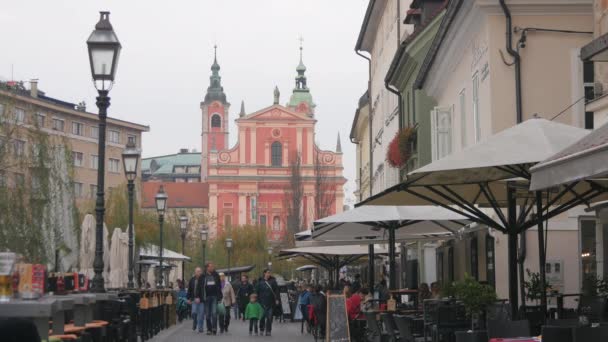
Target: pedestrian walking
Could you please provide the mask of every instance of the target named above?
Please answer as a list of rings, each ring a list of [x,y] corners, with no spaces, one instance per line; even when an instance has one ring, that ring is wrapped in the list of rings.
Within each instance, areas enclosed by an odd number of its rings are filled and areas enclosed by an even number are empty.
[[[220,279],[219,275],[215,270],[215,266],[212,262],[208,262],[205,267],[206,270],[202,277],[203,281],[203,290],[204,312],[206,313],[207,331],[207,335],[217,335],[217,308],[218,304],[223,297],[220,285]]]
[[[251,336],[255,330],[255,335],[258,336],[258,321],[263,317],[264,311],[263,307],[257,301],[257,294],[254,293],[250,295],[250,300],[245,309],[244,314],[244,319],[250,320],[249,329],[249,335]]]
[[[202,270],[199,266],[195,270],[195,275],[191,278],[189,282],[187,294],[188,304],[192,305],[193,330],[197,330],[202,333],[204,330],[204,294],[203,285]]]
[[[237,298],[239,309],[239,311],[242,316],[243,321],[246,319],[245,314],[245,310],[250,300],[250,294],[254,293],[254,289],[253,285],[249,283],[248,275],[242,275],[240,284],[238,288],[237,294]]]
[[[222,302],[225,308],[224,313],[220,313],[218,316],[219,321],[220,333],[228,332],[228,328],[230,323],[231,315],[230,311],[231,307],[236,304],[236,297],[232,286],[226,278],[225,273],[220,273],[220,283],[222,294]]]
[[[258,281],[256,290],[259,301],[264,311],[262,318],[260,320],[260,329],[261,333],[265,333],[266,336],[271,336],[273,316],[275,306],[279,305],[278,285],[270,270],[265,269],[263,273],[263,277]]]

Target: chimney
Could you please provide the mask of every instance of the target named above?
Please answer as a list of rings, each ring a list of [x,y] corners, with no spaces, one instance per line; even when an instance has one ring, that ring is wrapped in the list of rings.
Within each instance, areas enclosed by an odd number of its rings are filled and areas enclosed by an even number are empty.
[[[38,96],[38,79],[31,79],[30,82],[30,95],[35,98],[39,97]]]
[[[190,151],[186,148],[183,148],[179,150],[179,154],[184,154],[189,152]]]

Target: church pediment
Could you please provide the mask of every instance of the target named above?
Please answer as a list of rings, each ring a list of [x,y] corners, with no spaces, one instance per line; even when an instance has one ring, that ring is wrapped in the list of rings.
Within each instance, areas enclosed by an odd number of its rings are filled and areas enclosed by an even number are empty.
[[[286,120],[287,121],[299,120],[306,121],[315,121],[314,119],[300,113],[297,113],[283,106],[279,105],[274,105],[250,114],[244,117],[237,119],[237,121],[259,120],[278,121]]]

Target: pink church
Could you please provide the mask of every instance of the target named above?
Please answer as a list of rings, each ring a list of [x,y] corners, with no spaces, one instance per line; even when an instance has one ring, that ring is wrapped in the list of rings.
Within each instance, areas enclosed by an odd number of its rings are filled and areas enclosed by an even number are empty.
[[[281,106],[279,90],[275,88],[274,102],[271,106],[246,114],[243,102],[236,120],[238,140],[231,148],[228,142],[229,104],[221,84],[220,67],[216,57],[211,68],[210,85],[204,100],[201,104],[202,119],[201,181],[209,184],[209,206],[210,228],[212,236],[229,226],[244,225],[258,225],[267,227],[269,239],[276,241],[284,239],[287,231],[287,219],[290,200],[292,162],[300,156],[303,197],[301,203],[301,227],[293,227],[292,231],[309,227],[319,215],[328,216],[342,211],[344,198],[343,187],[346,180],[343,176],[342,155],[339,137],[335,151],[323,151],[315,144],[315,108],[305,74],[306,69],[300,56],[300,62],[296,69],[295,87],[287,104]],[[323,182],[323,195],[316,194],[321,178]],[[325,208],[321,211],[315,201],[322,201]]]

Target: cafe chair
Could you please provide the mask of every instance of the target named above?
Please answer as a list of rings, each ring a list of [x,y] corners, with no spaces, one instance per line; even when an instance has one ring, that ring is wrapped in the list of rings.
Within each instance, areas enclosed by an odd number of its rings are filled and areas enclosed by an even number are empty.
[[[546,325],[541,328],[541,333],[543,342],[573,342],[573,327],[563,326],[552,326]]]
[[[384,325],[385,330],[389,336],[391,342],[400,341],[400,338],[397,326],[396,326],[394,318],[392,313],[385,312],[380,314],[381,319]]]
[[[488,335],[490,339],[495,338],[510,338],[530,336],[530,328],[528,320],[506,321],[488,320],[487,325]]]
[[[394,315],[395,323],[399,332],[400,341],[405,342],[415,342],[416,337],[413,332],[413,319],[410,317],[402,315]]]
[[[600,326],[598,327],[586,327],[574,328],[573,333],[573,342],[583,342],[608,341],[608,327],[604,326]]]
[[[379,323],[376,319],[376,314],[373,312],[364,312],[366,320],[367,326],[367,330],[366,334],[368,342],[386,342],[390,341],[388,334],[382,332],[382,329]]]

